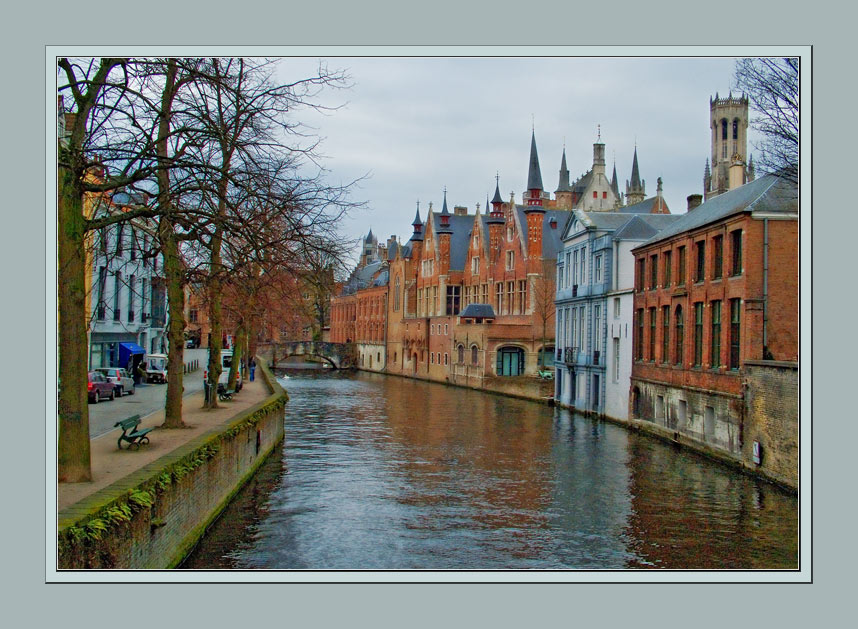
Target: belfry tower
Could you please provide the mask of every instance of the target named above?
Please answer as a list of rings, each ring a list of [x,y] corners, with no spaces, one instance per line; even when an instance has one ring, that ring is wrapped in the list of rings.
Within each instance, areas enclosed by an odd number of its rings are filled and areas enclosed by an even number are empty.
[[[717,92],[715,98],[710,100],[711,160],[711,171],[708,161],[704,173],[704,194],[705,200],[753,180],[753,165],[747,154],[748,100],[747,96],[733,97],[731,92],[726,98],[719,98]]]

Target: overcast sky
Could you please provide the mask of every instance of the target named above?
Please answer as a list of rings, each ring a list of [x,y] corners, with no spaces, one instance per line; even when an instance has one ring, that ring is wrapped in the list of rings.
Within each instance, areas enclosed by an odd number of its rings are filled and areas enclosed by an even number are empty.
[[[518,203],[526,184],[532,123],[535,131],[544,188],[552,193],[557,187],[564,138],[571,181],[590,169],[598,125],[606,148],[606,170],[610,178],[615,159],[620,193],[630,177],[634,150],[637,145],[641,178],[645,180],[647,197],[656,195],[656,178],[664,179],[664,195],[673,214],[685,212],[687,195],[702,192],[704,165],[710,151],[709,98],[717,93],[725,96],[732,86],[733,58],[325,58],[330,68],[346,69],[353,83],[352,88],[328,93],[321,99],[326,105],[345,104],[341,109],[325,116],[307,111],[298,114],[324,138],[321,150],[332,183],[346,182],[367,173],[370,177],[354,190],[354,199],[367,202],[367,209],[353,214],[343,225],[343,232],[353,239],[365,235],[370,228],[381,241],[394,234],[407,242],[418,199],[424,220],[431,200],[440,212],[445,185],[449,208],[464,204],[472,214],[478,202],[482,211],[495,186],[495,174],[499,172],[501,193],[506,201],[513,190]],[[282,77],[292,79],[312,73],[319,59],[284,59]]]

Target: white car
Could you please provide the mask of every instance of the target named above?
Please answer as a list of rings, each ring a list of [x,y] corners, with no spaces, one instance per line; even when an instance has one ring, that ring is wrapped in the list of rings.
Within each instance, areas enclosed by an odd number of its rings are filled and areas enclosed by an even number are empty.
[[[168,356],[164,354],[147,354],[144,360],[147,377],[147,382],[151,383],[154,382],[166,383],[167,379],[167,368]]]
[[[128,373],[126,369],[109,367],[107,368],[97,368],[96,370],[105,376],[106,379],[114,384],[114,389],[117,397],[121,397],[126,394],[131,395],[135,394],[134,380]]]

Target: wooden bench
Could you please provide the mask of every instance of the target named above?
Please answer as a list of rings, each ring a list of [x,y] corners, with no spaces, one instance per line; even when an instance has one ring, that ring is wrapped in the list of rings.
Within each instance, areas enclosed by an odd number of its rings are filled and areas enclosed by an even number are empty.
[[[129,444],[128,448],[129,450],[133,444],[138,450],[141,443],[149,443],[148,433],[154,428],[148,428],[141,430],[137,430],[137,426],[141,423],[140,415],[135,415],[118,422],[113,426],[122,428],[123,432],[117,442],[119,449],[122,449],[122,442],[126,440]]]
[[[232,400],[233,395],[236,393],[236,389],[230,389],[228,390],[224,389],[218,391],[218,396],[219,400],[223,401]]]
[[[537,371],[538,376],[542,379],[548,380],[552,380],[554,376],[554,375],[553,371],[549,370],[544,370],[546,371]]]

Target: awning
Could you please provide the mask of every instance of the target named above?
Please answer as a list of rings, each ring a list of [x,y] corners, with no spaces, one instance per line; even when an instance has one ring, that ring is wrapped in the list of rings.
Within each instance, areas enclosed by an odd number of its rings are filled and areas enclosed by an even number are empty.
[[[146,353],[144,348],[135,343],[123,342],[119,344],[120,347],[125,349],[129,354],[144,354]]]
[[[131,342],[120,342],[118,346],[119,352],[118,361],[118,365],[122,367],[127,367],[133,355],[144,355],[145,351],[142,347],[135,343]]]

